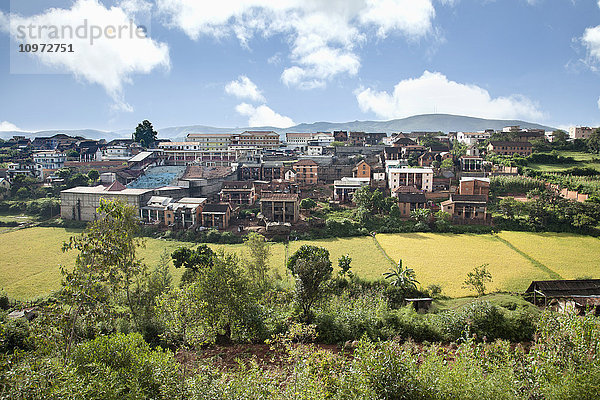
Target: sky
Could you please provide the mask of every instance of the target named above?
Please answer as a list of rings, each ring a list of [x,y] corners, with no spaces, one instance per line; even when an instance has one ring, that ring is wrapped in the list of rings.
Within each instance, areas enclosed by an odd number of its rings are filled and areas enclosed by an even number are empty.
[[[573,125],[600,126],[600,2],[591,0],[132,0],[0,0],[0,131],[62,129],[133,130],[140,121],[148,118],[157,128],[195,124],[222,127],[273,126],[284,128],[297,124],[321,121],[387,120],[421,114],[442,113],[499,119],[519,119],[564,128]],[[71,45],[73,52],[19,52],[20,45],[45,44]],[[80,34],[68,34],[80,27]]]

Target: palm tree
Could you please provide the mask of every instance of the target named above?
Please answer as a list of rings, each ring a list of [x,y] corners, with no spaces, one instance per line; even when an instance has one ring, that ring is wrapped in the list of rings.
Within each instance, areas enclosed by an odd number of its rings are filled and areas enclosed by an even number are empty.
[[[402,259],[400,259],[397,267],[390,268],[390,272],[387,272],[383,274],[385,278],[391,280],[390,284],[395,287],[401,288],[404,291],[411,288],[416,290],[416,284],[420,283],[416,280],[416,274],[414,270],[410,268],[403,268]]]

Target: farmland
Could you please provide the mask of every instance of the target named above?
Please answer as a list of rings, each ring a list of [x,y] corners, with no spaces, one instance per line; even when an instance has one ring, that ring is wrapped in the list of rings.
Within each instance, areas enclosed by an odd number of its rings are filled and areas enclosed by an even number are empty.
[[[404,265],[415,269],[419,281],[423,287],[436,283],[442,286],[444,294],[456,297],[472,294],[461,286],[466,274],[476,266],[487,263],[494,280],[489,286],[490,290],[523,291],[533,279],[591,277],[600,278],[600,240],[592,237],[565,234],[509,232],[503,232],[497,235],[461,235],[424,233],[377,235],[377,240],[386,253],[382,252],[372,237],[330,239],[307,242],[291,242],[286,252],[289,256],[303,244],[313,244],[326,247],[330,251],[333,264],[337,271],[337,258],[348,253],[352,258],[352,271],[359,276],[369,279],[378,279],[391,265],[390,258],[396,261],[402,257]],[[46,295],[59,288],[61,277],[58,265],[73,266],[75,253],[62,253],[61,244],[79,231],[59,228],[29,228],[0,234],[0,245],[5,251],[0,254],[0,286],[13,298],[27,300]],[[150,267],[156,265],[164,253],[168,254],[179,246],[194,244],[154,239],[147,239],[145,247],[139,250],[139,254]],[[270,263],[272,269],[285,278],[286,250],[284,244],[272,244]],[[244,245],[210,245],[215,249],[223,249],[243,255]],[[177,283],[183,271],[172,268],[173,274]]]

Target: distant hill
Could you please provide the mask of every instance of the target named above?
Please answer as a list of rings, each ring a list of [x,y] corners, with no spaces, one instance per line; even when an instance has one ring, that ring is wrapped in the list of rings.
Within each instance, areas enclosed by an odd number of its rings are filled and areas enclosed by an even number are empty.
[[[231,133],[238,133],[248,130],[271,130],[277,132],[283,137],[286,132],[326,132],[336,130],[375,132],[385,132],[389,134],[396,132],[429,131],[436,132],[440,131],[445,133],[455,131],[463,131],[468,132],[489,129],[499,130],[507,126],[519,125],[523,128],[534,129],[554,130],[554,128],[534,123],[518,120],[495,120],[444,114],[427,114],[386,121],[360,121],[333,123],[329,122],[304,123],[289,128],[261,127],[223,128],[200,125],[169,127],[157,129],[160,138],[183,140],[188,133],[214,133],[218,134]],[[50,130],[35,132],[0,132],[0,137],[6,139],[16,135],[24,135],[28,137],[49,136],[59,133],[63,133],[73,136],[81,136],[91,139],[99,139],[103,138],[107,140],[130,137],[130,131],[124,130],[109,132],[87,129],[81,130]]]
[[[92,139],[96,140],[105,139],[109,141],[117,138],[130,137],[130,135],[123,135],[113,132],[102,131],[89,129],[83,129],[79,130],[48,130],[33,132],[11,131],[0,131],[0,138],[5,139],[9,139],[16,135],[25,136],[29,138],[42,137],[46,137],[61,133],[74,137],[79,136],[83,137],[87,139]]]
[[[287,132],[326,132],[336,130],[376,132],[385,132],[389,134],[396,132],[429,131],[436,132],[440,131],[445,133],[455,131],[481,131],[487,129],[500,130],[507,126],[519,125],[523,128],[534,129],[555,130],[551,127],[520,120],[495,120],[453,115],[443,114],[427,114],[386,121],[360,121],[333,123],[329,122],[304,123],[288,128],[263,127],[241,128],[221,128],[199,125],[179,127],[174,127],[159,129],[160,137],[182,139],[189,133],[238,133],[247,130],[272,130],[283,135]]]

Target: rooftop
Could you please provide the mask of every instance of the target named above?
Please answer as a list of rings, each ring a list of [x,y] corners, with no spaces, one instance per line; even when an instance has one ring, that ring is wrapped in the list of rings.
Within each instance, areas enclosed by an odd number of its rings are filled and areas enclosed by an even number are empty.
[[[297,194],[279,193],[269,193],[262,197],[260,201],[298,201],[298,198],[299,199]]]

